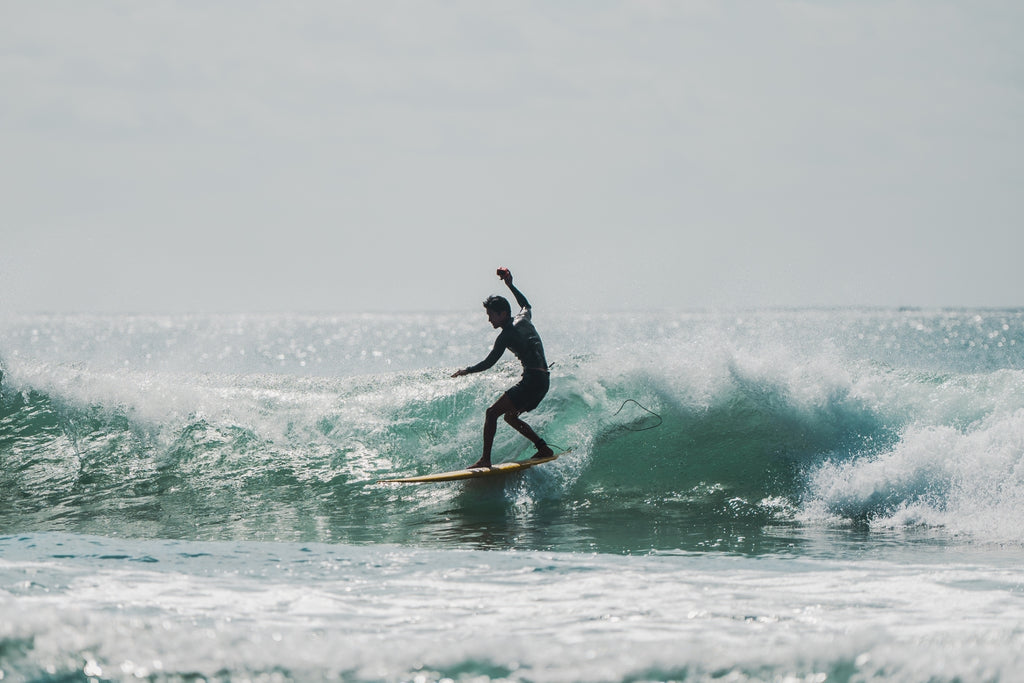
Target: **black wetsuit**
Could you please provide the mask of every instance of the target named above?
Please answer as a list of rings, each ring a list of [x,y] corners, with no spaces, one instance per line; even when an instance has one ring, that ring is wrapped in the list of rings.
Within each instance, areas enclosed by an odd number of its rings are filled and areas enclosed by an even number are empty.
[[[515,407],[522,412],[530,411],[537,407],[548,391],[549,385],[549,373],[541,339],[532,322],[531,308],[525,297],[516,288],[509,286],[521,308],[518,315],[504,324],[491,352],[485,359],[476,365],[467,368],[467,372],[474,373],[490,369],[508,348],[523,364],[523,373],[521,381],[510,389],[507,394]]]

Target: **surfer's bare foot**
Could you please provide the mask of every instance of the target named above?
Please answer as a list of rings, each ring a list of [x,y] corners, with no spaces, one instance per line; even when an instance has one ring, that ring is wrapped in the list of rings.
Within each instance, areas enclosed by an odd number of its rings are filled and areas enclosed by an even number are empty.
[[[489,468],[491,467],[491,463],[489,459],[482,458],[474,464],[469,466],[468,470],[469,469]]]
[[[531,459],[535,460],[551,458],[554,454],[553,451],[546,443],[538,448],[537,452]]]

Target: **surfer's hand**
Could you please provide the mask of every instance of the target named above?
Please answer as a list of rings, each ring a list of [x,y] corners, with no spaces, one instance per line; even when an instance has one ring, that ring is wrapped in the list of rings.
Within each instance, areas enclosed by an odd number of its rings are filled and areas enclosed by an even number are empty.
[[[466,370],[467,369],[460,369],[451,375],[452,378],[459,377],[468,374]]]
[[[508,269],[504,267],[497,268],[497,276],[502,280],[508,285],[511,285],[512,281],[512,275]]]

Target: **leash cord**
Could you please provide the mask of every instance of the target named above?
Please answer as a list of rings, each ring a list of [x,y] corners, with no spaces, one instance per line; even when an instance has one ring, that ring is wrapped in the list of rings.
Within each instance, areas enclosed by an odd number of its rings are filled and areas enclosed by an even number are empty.
[[[657,423],[649,426],[638,429],[627,427],[625,428],[631,431],[638,432],[650,430],[656,428],[662,424],[663,420],[661,416],[633,399],[627,399],[622,404],[618,410],[613,415],[613,417],[618,415],[628,403],[633,403],[644,411],[654,416],[658,421]]]

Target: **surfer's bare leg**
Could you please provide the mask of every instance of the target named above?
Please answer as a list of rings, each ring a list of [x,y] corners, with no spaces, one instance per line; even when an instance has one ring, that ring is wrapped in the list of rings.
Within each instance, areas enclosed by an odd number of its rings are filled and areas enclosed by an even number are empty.
[[[491,467],[491,453],[494,439],[496,432],[498,418],[509,410],[516,410],[507,396],[503,394],[501,398],[485,411],[485,419],[483,439],[483,456],[474,464],[469,468]]]
[[[551,457],[553,452],[543,439],[537,435],[535,431],[525,422],[519,418],[521,411],[514,409],[504,414],[505,421],[517,431],[531,441],[537,448],[537,453],[532,457],[536,459]]]
[[[517,431],[534,443],[538,450],[535,458],[550,457],[554,453],[528,424],[518,418],[521,413],[515,406],[507,394],[503,394],[485,413],[483,454],[479,461],[469,468],[490,467],[493,442],[496,432],[498,417],[504,416],[505,421]]]

